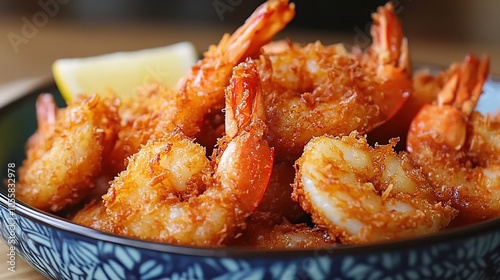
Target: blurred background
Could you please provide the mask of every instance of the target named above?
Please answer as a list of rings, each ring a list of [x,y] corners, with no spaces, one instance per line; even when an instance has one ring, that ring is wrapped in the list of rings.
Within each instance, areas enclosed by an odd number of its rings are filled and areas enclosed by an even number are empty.
[[[50,66],[55,59],[63,57],[75,57],[161,46],[185,40],[192,41],[201,54],[211,43],[217,43],[224,32],[231,32],[240,25],[262,1],[236,0],[174,0],[170,1],[152,0],[146,1],[124,0],[29,0],[25,1],[1,0],[0,8],[0,83],[27,77],[50,76]],[[469,52],[489,54],[492,60],[492,72],[500,74],[500,19],[497,14],[500,10],[500,1],[494,0],[473,1],[465,0],[444,0],[440,1],[424,0],[395,0],[396,12],[401,17],[406,35],[409,39],[412,59],[419,62],[445,65],[460,60]],[[295,0],[297,12],[294,20],[277,38],[289,38],[295,41],[308,42],[319,40],[326,44],[344,42],[349,45],[357,44],[366,47],[369,43],[370,14],[387,1],[343,0]]]

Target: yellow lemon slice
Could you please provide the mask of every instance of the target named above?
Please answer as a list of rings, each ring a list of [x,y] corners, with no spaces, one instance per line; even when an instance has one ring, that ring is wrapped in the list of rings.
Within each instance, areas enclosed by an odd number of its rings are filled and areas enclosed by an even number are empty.
[[[194,46],[187,41],[163,47],[127,52],[119,52],[84,58],[68,58],[56,60],[52,66],[52,70],[55,81],[64,99],[68,102],[77,95],[83,93],[103,93],[111,90],[121,98],[127,97],[142,85],[154,82],[161,82],[168,88],[173,88],[181,77],[196,63],[198,56]]]

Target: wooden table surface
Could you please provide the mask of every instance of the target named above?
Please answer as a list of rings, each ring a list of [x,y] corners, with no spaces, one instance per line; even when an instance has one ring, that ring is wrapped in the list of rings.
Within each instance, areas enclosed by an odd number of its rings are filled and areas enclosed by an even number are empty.
[[[5,18],[0,21],[0,73],[0,86],[10,84],[9,89],[0,90],[0,98],[11,96],[16,91],[23,90],[23,85],[28,86],[32,79],[51,76],[51,64],[55,59],[65,57],[79,57],[95,55],[109,52],[133,50],[162,46],[181,41],[192,41],[200,53],[206,49],[209,44],[218,42],[223,32],[231,32],[234,27],[212,26],[197,26],[165,24],[158,25],[134,24],[99,25],[95,24],[78,25],[71,22],[58,21],[51,19],[45,26],[38,28],[35,35],[16,45],[12,44],[6,35],[10,33],[22,35],[23,22],[18,18]],[[423,38],[410,38],[411,60],[436,65],[447,65],[454,61],[461,61],[468,52],[479,54],[488,54],[491,59],[491,72],[500,74],[500,47],[497,45],[478,42],[453,42],[430,40]],[[315,32],[296,30],[286,30],[277,38],[283,38],[287,37],[295,41],[308,42],[319,40],[326,44],[345,42],[351,44],[359,39],[355,35],[324,32]],[[18,257],[16,261],[16,273],[8,271],[7,257],[8,247],[0,241],[0,279],[45,279]]]

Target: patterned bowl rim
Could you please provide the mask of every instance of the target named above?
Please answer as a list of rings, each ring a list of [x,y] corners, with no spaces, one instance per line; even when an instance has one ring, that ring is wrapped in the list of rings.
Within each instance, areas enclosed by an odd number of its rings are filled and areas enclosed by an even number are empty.
[[[208,248],[174,245],[121,236],[100,231],[76,224],[66,219],[34,208],[16,199],[14,213],[39,224],[47,226],[56,230],[100,241],[108,242],[120,245],[134,247],[138,249],[183,255],[203,257],[231,257],[262,258],[263,254],[269,257],[289,258],[313,256],[317,256],[320,250],[340,256],[374,253],[382,251],[399,251],[443,243],[447,243],[457,240],[472,238],[492,232],[500,232],[500,217],[474,224],[446,230],[433,234],[408,239],[363,245],[342,245],[316,249],[267,250],[236,247]],[[30,91],[20,92],[13,101],[0,107],[0,118],[8,111],[13,110],[27,98],[49,89],[57,88],[53,80],[49,79],[40,83]],[[0,185],[0,207],[7,211],[9,203],[6,186],[3,181]],[[488,81],[493,81],[500,84],[500,78],[490,76]]]

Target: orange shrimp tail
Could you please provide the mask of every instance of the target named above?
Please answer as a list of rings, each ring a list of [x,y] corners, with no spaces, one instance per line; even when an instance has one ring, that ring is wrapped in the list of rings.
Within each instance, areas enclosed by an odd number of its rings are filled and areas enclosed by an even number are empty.
[[[263,105],[262,94],[259,75],[253,62],[248,61],[236,66],[233,70],[233,75],[230,80],[230,84],[226,90],[226,134],[232,138],[236,135],[240,128],[247,127],[251,122],[257,118],[263,119],[265,117],[265,113]]]
[[[462,148],[465,142],[467,134],[467,120],[462,113],[455,108],[449,105],[438,106],[426,104],[421,109],[410,125],[407,140],[407,149],[410,153],[415,152],[426,142],[432,145],[444,145],[456,150],[458,150]]]
[[[204,56],[213,56],[213,53],[223,49],[227,56],[223,56],[223,63],[237,63],[243,61],[248,57],[258,54],[261,47],[271,41],[273,37],[287,25],[295,17],[295,5],[287,0],[271,0],[264,3],[256,9],[252,15],[246,20],[244,24],[234,32],[231,36],[225,35],[219,44],[216,48],[211,48]]]
[[[263,197],[270,179],[274,160],[274,149],[270,148],[264,137],[267,131],[267,126],[264,121],[265,117],[260,80],[256,67],[250,60],[234,67],[230,83],[226,90],[226,133],[228,137],[234,138],[227,146],[218,166],[231,166],[230,170],[236,170],[238,174],[234,174],[229,177],[236,178],[239,192],[237,196],[243,210],[251,213],[258,205]],[[231,155],[230,159],[224,157],[226,153]],[[231,172],[226,170],[221,172]]]
[[[51,94],[41,94],[38,98],[36,104],[36,110],[38,126],[40,129],[45,130],[52,126],[55,122],[56,118],[57,107],[54,99]]]
[[[429,142],[447,146],[455,150],[459,150],[464,146],[467,135],[467,126],[468,120],[475,108],[478,100],[482,92],[482,88],[487,78],[489,70],[489,60],[486,56],[480,59],[471,54],[468,54],[461,66],[451,76],[437,96],[437,104],[428,104],[423,106],[410,125],[408,134],[407,147],[411,153],[415,148],[420,146],[422,141],[429,141]]]
[[[38,127],[38,131],[31,136],[28,140],[27,144],[27,148],[33,147],[39,145],[43,141],[44,135],[50,135],[54,128],[54,124],[56,120],[57,111],[58,109],[55,102],[54,97],[50,94],[42,94],[38,96],[36,103],[36,114]]]
[[[267,143],[262,141],[255,141],[258,136],[250,135],[250,137],[243,139],[238,143],[242,148],[237,156],[240,158],[239,165],[235,168],[239,171],[239,175],[241,179],[241,189],[245,191],[238,197],[241,197],[239,204],[243,211],[250,213],[254,211],[261,201],[265,193],[270,180],[274,159],[274,149],[269,147]]]
[[[384,6],[378,8],[377,13],[372,14],[373,24],[370,31],[373,39],[372,48],[374,52],[377,56],[379,65],[390,64],[410,72],[410,68],[407,42],[404,36],[402,26],[400,21],[394,13],[394,8],[393,4],[389,2]]]
[[[443,89],[438,95],[438,105],[452,105],[468,116],[473,112],[480,96],[481,95],[483,86],[489,74],[489,59],[486,55],[479,59],[472,54],[468,54],[458,70],[453,74],[445,85]]]
[[[392,118],[404,104],[408,98],[411,90],[411,68],[409,56],[408,42],[404,36],[402,26],[400,21],[394,13],[393,3],[389,3],[384,6],[379,8],[372,16],[373,20],[371,31],[373,42],[367,54],[365,63],[376,71],[378,76],[382,81],[381,90],[385,93],[380,96],[381,100],[376,100],[380,110],[388,119]]]
[[[409,98],[412,86],[410,78],[406,74],[400,73],[393,73],[391,78],[390,78],[381,84],[380,89],[384,94],[380,96],[375,96],[374,99],[376,103],[379,107],[380,112],[384,115],[386,120],[388,120],[395,116]]]

